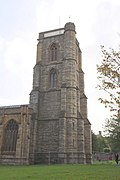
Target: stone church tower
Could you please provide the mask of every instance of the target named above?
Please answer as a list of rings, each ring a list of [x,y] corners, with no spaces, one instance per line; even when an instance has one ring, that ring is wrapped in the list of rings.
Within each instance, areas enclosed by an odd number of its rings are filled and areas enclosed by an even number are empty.
[[[0,107],[0,163],[18,164],[57,163],[91,163],[92,159],[91,158],[91,125],[87,118],[87,98],[84,92],[84,73],[82,69],[82,58],[78,40],[76,38],[76,34],[75,25],[70,22],[65,24],[64,28],[57,29],[40,33],[39,34],[37,50],[36,64],[34,68],[33,79],[33,87],[30,96],[30,102],[28,105],[24,105]]]
[[[91,127],[89,122],[87,118],[87,98],[84,93],[84,73],[82,70],[82,62],[81,51],[76,36],[75,25],[72,22],[66,23],[64,28],[43,32],[39,34],[37,49],[37,53],[36,64],[34,68],[33,83],[33,89],[30,95],[30,104],[33,109],[35,114],[34,129],[32,140],[33,154],[35,154],[34,162],[37,160],[43,162],[50,156],[51,161],[58,163],[91,163]]]

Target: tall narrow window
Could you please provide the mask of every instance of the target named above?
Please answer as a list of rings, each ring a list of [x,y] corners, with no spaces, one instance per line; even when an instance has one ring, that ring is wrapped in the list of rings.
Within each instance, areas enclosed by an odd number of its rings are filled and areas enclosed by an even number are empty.
[[[73,147],[75,147],[75,140],[73,138]]]
[[[12,120],[9,121],[4,129],[3,137],[2,148],[2,153],[6,153],[8,154],[15,153],[16,149],[17,138],[18,132],[18,125],[16,121],[12,119]]]
[[[51,71],[50,78],[51,84],[51,88],[53,88],[57,86],[57,78],[56,71],[54,69]]]
[[[74,122],[72,123],[73,129],[74,131],[75,129],[75,123]]]
[[[51,61],[56,61],[57,59],[57,52],[58,50],[56,44],[53,44],[51,47]]]

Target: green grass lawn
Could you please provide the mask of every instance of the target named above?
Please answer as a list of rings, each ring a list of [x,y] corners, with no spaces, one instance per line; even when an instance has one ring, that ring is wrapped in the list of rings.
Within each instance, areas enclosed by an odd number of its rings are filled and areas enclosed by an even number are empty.
[[[99,164],[87,165],[81,165],[77,164],[71,165],[41,165],[21,166],[5,166],[1,165],[0,168],[0,180],[120,180],[120,165],[116,165],[115,163],[105,163],[107,164],[97,163]]]

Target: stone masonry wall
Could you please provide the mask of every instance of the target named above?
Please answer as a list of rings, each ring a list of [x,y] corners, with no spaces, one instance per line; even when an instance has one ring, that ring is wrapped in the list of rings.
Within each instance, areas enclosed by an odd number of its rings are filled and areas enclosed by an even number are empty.
[[[29,163],[29,151],[30,135],[30,131],[31,119],[32,109],[29,108],[28,105],[21,105],[17,106],[12,106],[4,107],[0,107],[0,159],[1,163],[14,164],[24,164]],[[4,127],[5,127],[7,122],[12,119],[13,119],[17,122],[19,127],[18,130],[18,135],[16,147],[16,151],[15,155],[9,155],[9,151],[5,156],[5,154],[3,155],[1,151],[2,143],[4,143],[3,140],[3,135]]]
[[[34,68],[33,85],[33,89],[31,93],[31,98],[30,103],[37,115],[36,124],[36,134],[35,132],[36,145],[35,152],[42,153],[57,152],[57,159],[62,158],[61,162],[65,163],[72,163],[73,161],[76,163],[85,163],[87,162],[86,158],[88,157],[85,153],[90,153],[90,141],[91,141],[90,132],[90,124],[85,122],[85,120],[87,117],[87,99],[84,93],[84,74],[82,70],[82,62],[81,51],[79,47],[79,43],[76,38],[75,25],[69,22],[70,23],[66,23],[65,27],[61,29],[39,33],[38,43],[37,48],[37,53],[36,64]],[[50,83],[50,73],[52,69],[55,69],[57,76],[57,85],[55,88],[51,88]],[[55,61],[51,61],[51,48],[52,44],[56,44],[57,50],[57,55]],[[88,148],[87,143],[89,146]]]

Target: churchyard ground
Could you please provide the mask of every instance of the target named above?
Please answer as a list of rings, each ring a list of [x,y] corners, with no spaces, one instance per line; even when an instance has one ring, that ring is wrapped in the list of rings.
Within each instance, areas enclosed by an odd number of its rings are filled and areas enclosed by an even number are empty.
[[[116,165],[114,162],[110,163],[99,163],[98,161],[98,163],[90,165],[71,164],[69,165],[40,165],[20,166],[16,166],[0,165],[0,180],[120,180],[120,165]]]

